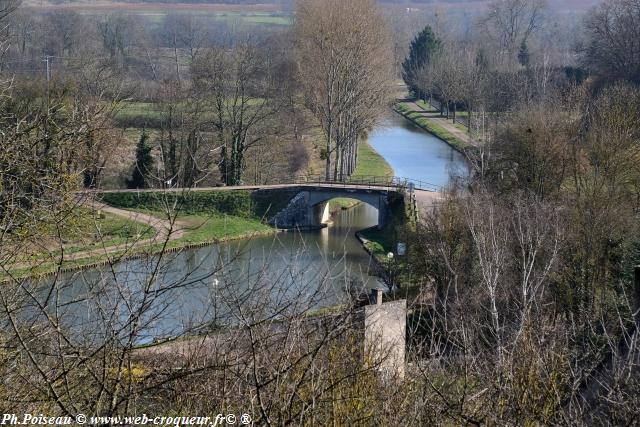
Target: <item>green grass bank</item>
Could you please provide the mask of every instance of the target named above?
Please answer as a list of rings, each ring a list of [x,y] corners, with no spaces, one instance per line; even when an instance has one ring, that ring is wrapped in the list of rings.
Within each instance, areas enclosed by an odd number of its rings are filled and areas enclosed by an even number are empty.
[[[374,177],[385,178],[389,178],[394,176],[394,171],[388,162],[378,153],[371,146],[366,139],[362,139],[358,146],[358,163],[355,170],[350,179],[356,181],[361,179]],[[337,198],[330,201],[330,208],[332,212],[342,209],[348,209],[361,202],[353,199],[343,198]]]
[[[268,225],[268,221],[277,213],[284,208],[295,195],[296,189],[290,190],[271,190],[249,191],[245,190],[229,191],[193,191],[185,193],[150,192],[104,193],[100,196],[104,203],[123,209],[147,212],[161,219],[175,218],[184,232],[184,236],[172,242],[172,245],[188,246],[206,243],[214,243],[223,241],[273,233],[275,229]]]
[[[442,140],[458,151],[463,152],[468,149],[473,147],[460,139],[441,126],[426,118],[417,112],[404,102],[399,102],[394,105],[393,109],[400,114],[418,126]]]

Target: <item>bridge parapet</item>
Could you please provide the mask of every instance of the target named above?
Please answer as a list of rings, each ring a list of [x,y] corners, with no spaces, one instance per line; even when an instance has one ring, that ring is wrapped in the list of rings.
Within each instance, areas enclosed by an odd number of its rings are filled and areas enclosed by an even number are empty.
[[[260,214],[264,218],[271,218],[270,223],[280,228],[319,228],[328,217],[327,203],[330,199],[342,197],[360,200],[378,209],[378,227],[384,226],[388,215],[389,194],[411,195],[415,204],[416,195],[420,194],[420,199],[432,199],[438,195],[439,187],[421,181],[395,177],[367,177],[351,178],[347,182],[327,180],[322,177],[295,178],[296,182],[275,184],[247,185],[222,187],[166,188],[159,188],[128,190],[97,190],[78,192],[78,197],[119,193],[130,193],[139,196],[146,193],[172,194],[183,199],[193,193],[211,192],[250,191],[256,194],[266,192],[287,192],[286,197],[282,197],[274,204],[268,203],[269,216]]]
[[[435,192],[439,192],[443,189],[439,186],[425,181],[405,177],[365,176],[351,177],[344,181],[339,181],[327,179],[323,176],[301,176],[293,179],[291,183],[303,185],[312,184],[323,184],[335,186],[352,187],[354,186],[374,188],[379,187],[385,187],[401,189],[415,188],[413,189]]]

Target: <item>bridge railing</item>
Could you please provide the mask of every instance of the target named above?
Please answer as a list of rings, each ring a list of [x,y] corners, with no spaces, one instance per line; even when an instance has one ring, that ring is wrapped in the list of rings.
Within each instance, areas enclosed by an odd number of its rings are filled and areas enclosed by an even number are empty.
[[[338,180],[328,179],[323,175],[321,176],[309,176],[299,177],[294,180],[293,184],[330,184],[334,186],[341,186],[346,187],[355,185],[372,188],[375,187],[393,187],[401,189],[409,189],[412,185],[415,190],[437,191],[441,191],[441,187],[437,185],[420,180],[402,177],[370,176],[364,176],[350,177],[345,180]]]

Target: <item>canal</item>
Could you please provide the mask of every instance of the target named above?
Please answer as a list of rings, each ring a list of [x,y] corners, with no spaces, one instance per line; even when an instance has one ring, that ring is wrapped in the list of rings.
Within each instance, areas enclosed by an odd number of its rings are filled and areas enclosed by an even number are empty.
[[[393,113],[375,130],[369,138],[369,143],[393,168],[395,176],[428,183],[438,187],[446,187],[453,176],[465,175],[467,166],[466,161],[463,155],[438,138],[426,132],[398,114]]]
[[[62,292],[62,301],[77,301],[66,306],[68,322],[85,324],[94,322],[94,334],[103,322],[100,312],[109,312],[114,305],[123,304],[123,325],[127,323],[128,307],[146,303],[143,298],[151,298],[154,306],[147,310],[143,319],[146,336],[138,336],[137,341],[147,342],[158,336],[170,336],[215,319],[225,317],[231,307],[239,308],[261,298],[265,306],[280,307],[304,303],[304,309],[316,309],[336,304],[348,292],[351,284],[368,287],[382,286],[374,275],[372,261],[355,236],[356,231],[377,225],[377,209],[365,204],[359,204],[353,208],[337,212],[329,226],[321,230],[302,232],[288,232],[188,250],[166,255],[160,260],[153,258],[120,262],[111,270],[95,269],[69,274],[58,281],[66,284]],[[462,174],[466,164],[462,155],[437,138],[423,131],[394,113],[370,135],[369,142],[392,166],[396,175],[423,181],[439,186],[446,186],[452,174]],[[91,297],[84,299],[78,297],[103,295],[102,300],[108,307],[96,305]]]

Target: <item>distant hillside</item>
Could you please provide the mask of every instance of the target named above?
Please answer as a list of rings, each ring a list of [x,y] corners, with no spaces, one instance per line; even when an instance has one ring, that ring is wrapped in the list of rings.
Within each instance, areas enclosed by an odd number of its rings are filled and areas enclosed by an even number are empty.
[[[276,4],[288,4],[293,2],[293,0],[208,0],[112,0],[114,1],[104,0],[93,1],[87,0],[24,0],[23,4],[30,7],[69,4],[70,5],[76,5],[89,6],[97,4],[118,3],[140,3],[163,4],[228,4],[232,5],[236,4],[247,5]]]
[[[68,10],[94,10],[115,9],[119,8],[133,10],[141,10],[153,8],[167,8],[171,10],[190,9],[199,8],[214,11],[240,10],[253,11],[271,11],[282,10],[292,5],[294,0],[227,0],[223,1],[201,0],[182,0],[178,1],[172,0],[97,0],[93,1],[89,0],[23,0],[22,5],[27,8],[51,10],[57,9]]]
[[[23,0],[23,6],[38,8],[65,7],[78,7],[84,9],[97,9],[120,5],[136,5],[140,7],[150,7],[154,5],[170,5],[174,8],[180,5],[195,7],[216,7],[227,8],[236,6],[273,10],[291,10],[295,0],[97,0],[93,1],[89,0]],[[491,0],[377,0],[381,3],[388,5],[427,7],[433,5],[449,6],[457,8],[473,2],[475,7],[480,4],[488,4]],[[602,0],[548,0],[550,10],[560,11],[584,11],[602,2]]]

